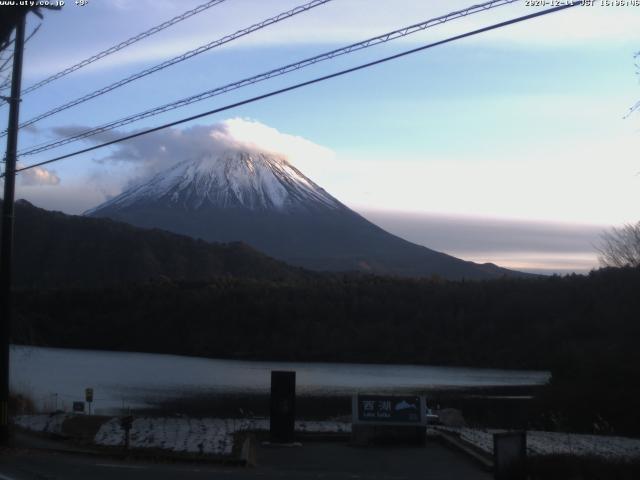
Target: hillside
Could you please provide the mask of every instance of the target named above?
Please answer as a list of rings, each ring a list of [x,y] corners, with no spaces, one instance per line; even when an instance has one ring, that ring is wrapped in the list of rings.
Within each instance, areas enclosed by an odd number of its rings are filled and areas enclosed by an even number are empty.
[[[305,278],[311,274],[270,258],[241,243],[215,244],[160,230],[146,230],[108,219],[82,217],[40,209],[20,199],[16,204],[16,215],[14,253],[14,280],[17,288],[30,289],[53,287],[99,287],[167,280],[205,280],[221,276],[228,276],[267,280],[291,280]]]

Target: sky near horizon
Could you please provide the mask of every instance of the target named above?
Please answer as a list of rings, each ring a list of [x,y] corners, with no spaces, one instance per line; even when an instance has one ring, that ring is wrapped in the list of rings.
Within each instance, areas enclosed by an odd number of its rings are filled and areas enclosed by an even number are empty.
[[[575,8],[438,47],[356,73],[185,124],[180,129],[196,125],[227,125],[238,138],[284,151],[301,171],[344,203],[391,232],[415,242],[470,260],[541,272],[584,272],[597,265],[594,247],[603,228],[639,220],[640,190],[640,115],[623,116],[640,97],[640,86],[633,55],[640,50],[640,7],[608,7],[596,5]],[[334,0],[326,4],[174,66],[44,120],[21,132],[21,149],[78,129],[90,127],[363,39],[447,13],[475,3],[456,0],[440,1]],[[21,119],[27,119],[102,86],[302,3],[289,0],[230,0],[23,97]],[[205,1],[126,0],[91,0],[81,8],[69,1],[61,12],[46,12],[40,30],[26,46],[23,82],[24,87]],[[75,157],[25,175],[18,182],[17,195],[45,208],[79,214],[121,191],[127,183],[141,175],[140,164],[120,156],[126,149],[111,148]],[[522,1],[438,26],[421,33],[333,60],[119,129],[120,134],[170,121],[474,29],[539,10]],[[93,144],[87,141],[21,159],[23,166]],[[7,107],[0,109],[2,128],[6,127]],[[31,15],[27,33],[41,21]]]

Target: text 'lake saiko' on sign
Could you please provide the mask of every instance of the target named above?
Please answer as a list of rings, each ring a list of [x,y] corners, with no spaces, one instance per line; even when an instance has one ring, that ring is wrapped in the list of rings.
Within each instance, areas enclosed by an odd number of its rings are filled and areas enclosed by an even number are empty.
[[[421,397],[417,396],[396,396],[374,395],[357,395],[356,401],[357,409],[357,420],[361,422],[366,422],[421,423],[423,417],[421,409],[422,405]]]

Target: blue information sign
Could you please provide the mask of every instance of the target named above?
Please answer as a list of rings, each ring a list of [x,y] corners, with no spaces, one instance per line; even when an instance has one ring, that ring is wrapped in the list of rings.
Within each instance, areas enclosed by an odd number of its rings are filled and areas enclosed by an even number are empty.
[[[354,415],[357,411],[357,417],[353,419],[360,423],[408,424],[419,424],[423,422],[424,414],[424,402],[420,396],[377,395],[357,395],[354,399]]]

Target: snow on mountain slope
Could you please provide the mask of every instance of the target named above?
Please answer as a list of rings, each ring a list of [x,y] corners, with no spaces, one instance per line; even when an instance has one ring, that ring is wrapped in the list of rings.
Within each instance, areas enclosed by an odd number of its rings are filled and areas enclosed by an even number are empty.
[[[180,206],[188,210],[195,210],[208,206],[224,208],[237,207],[252,210],[276,210],[280,211],[321,208],[330,209],[341,209],[346,207],[305,176],[282,157],[272,154],[244,151],[229,151],[216,155],[211,154],[197,159],[179,162],[168,169],[157,174],[149,180],[128,189],[118,196],[85,213],[92,214],[100,210],[125,208],[138,203],[160,202],[166,205]]]

